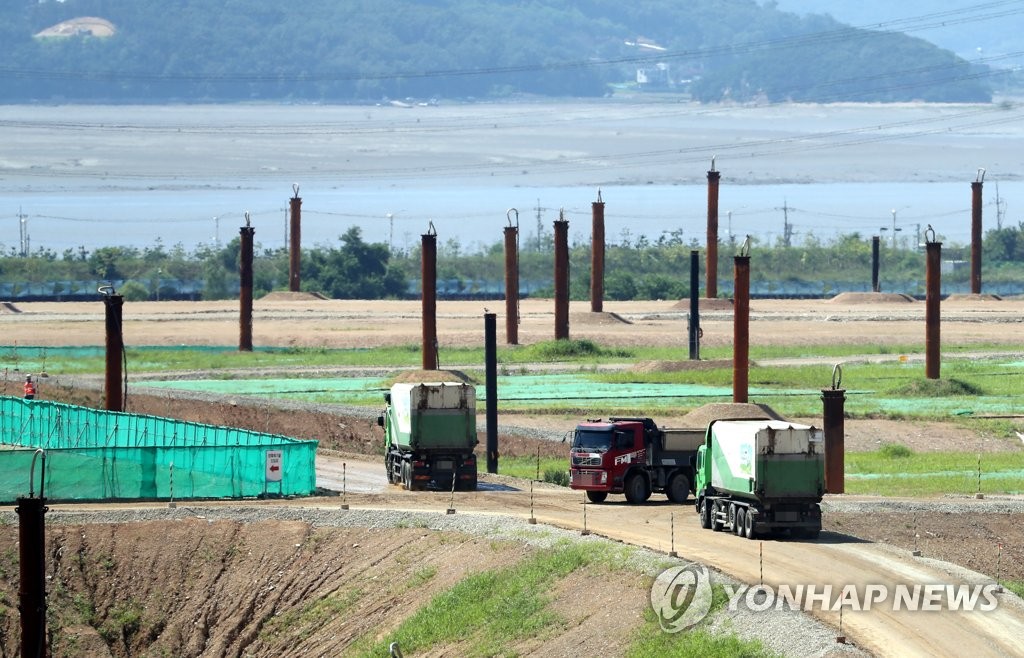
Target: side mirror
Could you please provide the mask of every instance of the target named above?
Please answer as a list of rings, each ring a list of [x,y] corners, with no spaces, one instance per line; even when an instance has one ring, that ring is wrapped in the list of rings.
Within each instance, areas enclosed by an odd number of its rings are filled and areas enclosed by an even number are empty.
[[[391,394],[390,392],[385,392],[383,395],[386,405],[390,405],[392,401]]]
[[[384,417],[385,416],[381,415],[377,417],[377,425],[383,428],[384,426]]]

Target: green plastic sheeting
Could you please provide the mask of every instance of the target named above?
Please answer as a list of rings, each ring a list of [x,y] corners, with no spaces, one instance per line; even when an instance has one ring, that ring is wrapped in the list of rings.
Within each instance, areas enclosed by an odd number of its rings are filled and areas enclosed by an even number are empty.
[[[48,500],[235,498],[265,495],[312,495],[315,491],[315,454],[318,443],[240,429],[199,424],[172,419],[100,410],[39,400],[30,401],[6,396],[0,398],[0,442],[13,448],[0,451],[0,502],[9,503],[29,493],[31,465],[36,449],[45,449],[45,459],[37,461],[37,470],[45,460],[45,477],[37,471],[33,477],[36,496],[43,480]],[[271,470],[272,454],[280,451],[280,470]]]

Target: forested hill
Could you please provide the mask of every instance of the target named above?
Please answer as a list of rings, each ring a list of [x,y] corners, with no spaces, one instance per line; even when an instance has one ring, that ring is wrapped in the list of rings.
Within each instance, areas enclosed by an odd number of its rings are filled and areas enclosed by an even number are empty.
[[[874,32],[849,28],[824,15],[797,16],[751,0],[680,1],[676,0],[576,0],[343,0],[217,0],[5,0],[0,5],[0,33],[5,53],[0,66],[0,102],[197,102],[218,101],[357,102],[396,99],[505,98],[526,94],[559,97],[605,96],[616,91],[670,92],[688,94],[701,101],[928,101],[973,102],[992,100],[987,72],[927,42],[895,32]],[[62,22],[84,16],[107,21],[57,27]]]

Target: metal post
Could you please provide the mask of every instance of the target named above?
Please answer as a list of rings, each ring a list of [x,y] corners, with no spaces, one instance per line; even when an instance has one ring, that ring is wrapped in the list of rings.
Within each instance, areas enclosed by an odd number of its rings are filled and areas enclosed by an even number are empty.
[[[971,294],[982,294],[982,244],[983,240],[982,229],[983,204],[982,199],[984,170],[981,169],[977,180],[971,183],[972,193],[972,217],[971,240]]]
[[[19,519],[19,609],[21,617],[21,658],[37,658],[47,656],[46,635],[46,620],[47,612],[45,562],[46,558],[45,535],[45,515],[48,510],[44,493],[46,452],[40,448],[33,456],[30,475],[30,491],[28,497],[18,497],[16,509]],[[41,455],[43,459],[39,498],[34,497],[34,475],[36,458]]]
[[[437,248],[436,233],[431,222],[428,231],[422,235],[422,332],[422,370],[436,370],[438,366],[437,349],[438,351],[436,323],[436,260]]]
[[[122,328],[123,296],[113,293],[113,289],[109,288],[109,294],[104,293],[105,317],[105,345],[106,349],[105,396],[105,408],[109,411],[124,411],[122,359],[124,355]],[[104,287],[101,292],[108,289]]]
[[[513,208],[508,211],[509,225],[504,230],[505,264],[506,335],[507,344],[518,345],[519,305],[519,272],[518,249],[518,211]],[[511,215],[515,211],[516,225],[511,224]]]
[[[592,247],[591,270],[591,312],[603,312],[605,250],[605,226],[604,217],[605,205],[602,199],[600,190],[598,190],[598,197],[596,202],[592,202]]]
[[[290,202],[290,232],[289,291],[294,292],[299,292],[301,279],[301,250],[301,205],[302,201],[299,195],[299,184],[293,184],[294,195]]]
[[[252,335],[253,313],[253,283],[254,235],[255,230],[250,224],[250,216],[248,211],[245,215],[246,225],[240,228],[240,320],[239,351],[246,351],[251,352],[253,348]]]
[[[689,333],[689,360],[699,360],[699,347],[700,331],[699,308],[699,250],[691,250],[690,267],[690,310],[689,325],[688,329]]]
[[[934,229],[929,225],[925,232],[926,246],[926,379],[940,379],[940,323],[941,269],[941,251],[942,243],[935,241]]]
[[[564,211],[560,211],[559,219],[554,222],[555,270],[554,292],[555,296],[555,340],[569,339],[569,277],[568,220],[564,220]]]
[[[707,173],[708,187],[707,220],[706,286],[706,298],[717,298],[718,224],[719,189],[720,173],[715,170],[715,162],[713,157],[711,168]]]
[[[498,459],[497,366],[496,343],[496,313],[485,313],[484,317],[485,325],[485,367],[486,425],[486,439],[487,473],[498,473]]]
[[[876,293],[880,292],[879,275],[880,242],[880,236],[872,236],[872,291]]]
[[[746,242],[740,254],[734,257],[735,298],[734,303],[734,354],[733,403],[748,403],[749,335],[749,317],[750,257],[742,252],[748,247]]]
[[[825,489],[827,493],[840,494],[845,492],[845,422],[845,389],[841,389],[841,367],[837,364],[833,370],[832,388],[822,389],[824,445],[825,455]]]

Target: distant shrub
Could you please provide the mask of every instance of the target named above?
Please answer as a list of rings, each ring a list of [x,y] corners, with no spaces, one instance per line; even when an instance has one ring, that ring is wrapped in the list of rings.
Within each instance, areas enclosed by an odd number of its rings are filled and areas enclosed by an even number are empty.
[[[880,449],[880,454],[885,457],[891,459],[899,459],[909,457],[913,455],[913,451],[906,446],[900,444],[886,443]]]
[[[555,485],[567,487],[570,481],[568,472],[565,470],[553,468],[549,468],[544,471],[543,478],[544,482],[555,484]]]

